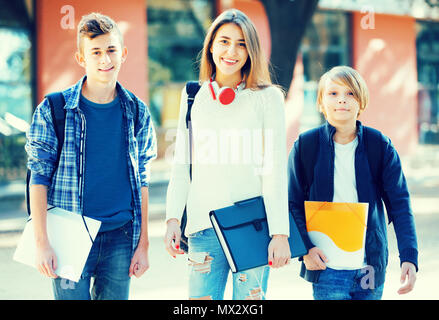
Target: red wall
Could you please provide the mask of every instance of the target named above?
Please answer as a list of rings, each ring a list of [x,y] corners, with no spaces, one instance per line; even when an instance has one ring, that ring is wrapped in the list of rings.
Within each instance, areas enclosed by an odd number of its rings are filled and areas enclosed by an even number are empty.
[[[45,94],[54,91],[63,89],[77,82],[84,74],[84,69],[77,64],[73,56],[76,51],[76,28],[82,16],[91,12],[98,12],[110,16],[119,26],[124,36],[125,45],[128,49],[128,57],[119,74],[119,81],[127,88],[132,91],[143,100],[147,100],[147,43],[146,20],[146,0],[119,1],[115,0],[96,0],[90,1],[80,0],[67,2],[63,0],[39,0],[36,6],[37,44],[37,93],[38,101],[42,100]],[[66,17],[69,11],[61,12],[61,8],[66,5],[70,5],[74,10],[74,29],[65,28],[70,22]]]
[[[379,14],[375,14],[375,25],[373,29],[363,29],[360,21],[365,15],[354,11],[352,23],[352,35],[353,65],[364,77],[368,85],[371,97],[369,106],[360,118],[365,124],[375,127],[391,138],[392,141],[400,154],[407,154],[414,150],[418,143],[417,122],[417,77],[416,54],[416,38],[415,19],[411,17],[405,17]]]

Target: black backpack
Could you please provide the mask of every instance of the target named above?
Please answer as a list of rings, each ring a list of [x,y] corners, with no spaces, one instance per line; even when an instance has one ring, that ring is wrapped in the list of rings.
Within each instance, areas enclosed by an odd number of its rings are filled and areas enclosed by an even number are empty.
[[[57,154],[56,167],[58,167],[59,162],[62,148],[64,143],[65,123],[66,114],[66,110],[64,109],[65,103],[64,95],[60,92],[55,92],[49,94],[45,96],[48,100],[51,112],[52,119],[55,132],[58,142]],[[26,200],[27,212],[29,216],[31,214],[30,205],[30,196],[29,191],[31,174],[31,170],[28,169],[26,179]],[[135,124],[137,125],[138,121],[138,107],[136,102]],[[134,94],[128,91],[132,98],[136,101]]]
[[[51,114],[54,128],[58,142],[56,167],[58,166],[62,148],[64,141],[65,117],[65,112],[66,112],[64,108],[65,104],[65,100],[62,92],[55,92],[50,94],[46,95],[50,106]],[[26,179],[26,203],[28,215],[32,214],[31,213],[30,206],[30,199],[29,190],[31,174],[31,170],[28,169]]]

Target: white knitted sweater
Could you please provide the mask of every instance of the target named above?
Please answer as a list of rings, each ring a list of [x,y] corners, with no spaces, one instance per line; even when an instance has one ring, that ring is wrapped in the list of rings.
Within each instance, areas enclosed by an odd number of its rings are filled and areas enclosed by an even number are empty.
[[[289,235],[286,136],[284,108],[284,98],[282,92],[274,86],[259,90],[246,89],[239,91],[231,104],[224,106],[212,98],[207,81],[201,87],[194,101],[191,114],[193,133],[193,151],[192,182],[189,176],[189,151],[188,132],[185,121],[187,106],[187,95],[184,87],[181,95],[180,110],[174,157],[174,162],[167,193],[166,208],[166,220],[173,218],[181,219],[184,208],[187,203],[187,235],[212,227],[209,217],[209,211],[232,205],[234,202],[262,195],[266,210],[270,235],[279,234]]]

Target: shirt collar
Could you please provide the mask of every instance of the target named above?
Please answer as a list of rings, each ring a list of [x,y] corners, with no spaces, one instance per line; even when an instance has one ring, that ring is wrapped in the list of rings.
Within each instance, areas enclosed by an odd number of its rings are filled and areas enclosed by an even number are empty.
[[[332,143],[333,139],[333,135],[335,134],[336,130],[337,129],[333,126],[326,120],[324,127],[325,129],[326,135],[330,142]],[[362,121],[356,120],[357,133],[359,145],[362,140],[363,134],[363,126],[361,122]]]
[[[88,75],[84,75],[71,89],[72,93],[66,102],[65,109],[75,109],[78,107],[81,94],[82,87]],[[123,106],[127,103],[132,103],[134,102],[131,96],[125,88],[117,81],[116,84],[116,89]]]

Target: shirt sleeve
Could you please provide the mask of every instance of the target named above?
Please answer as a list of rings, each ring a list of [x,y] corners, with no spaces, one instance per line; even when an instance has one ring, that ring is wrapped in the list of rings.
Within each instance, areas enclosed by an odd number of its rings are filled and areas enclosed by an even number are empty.
[[[49,104],[47,99],[44,99],[37,107],[34,113],[30,127],[26,135],[26,142],[25,147],[28,157],[27,167],[31,170],[32,176],[34,176],[33,184],[39,184],[50,185],[53,173],[56,168],[57,150],[58,142],[54,128]]]
[[[180,107],[178,124],[177,128],[173,162],[170,180],[167,191],[166,204],[166,221],[172,218],[175,218],[180,221],[187,201],[190,183],[189,168],[189,133],[188,128],[186,128],[187,98],[187,94],[184,87],[181,93]]]
[[[389,222],[393,222],[394,228],[396,235],[401,264],[406,261],[414,264],[418,269],[418,260],[417,239],[415,227],[415,223],[411,208],[410,197],[406,181],[399,156],[389,138],[386,137],[385,141],[382,177],[384,196],[384,200],[389,218]]]
[[[139,114],[139,126],[138,130],[136,134],[136,138],[138,145],[138,158],[140,179],[142,187],[149,186],[149,183],[151,175],[151,170],[150,168],[152,160],[156,158],[157,154],[156,140],[156,136],[154,128],[152,119],[149,111],[146,105],[140,100],[138,100]]]
[[[276,87],[268,87],[264,96],[264,136],[263,140],[264,150],[264,160],[262,174],[262,194],[264,199],[270,236],[276,234],[289,235],[288,199],[287,180],[287,168],[285,110],[284,97],[282,92]]]
[[[50,186],[51,183],[51,179],[45,176],[38,174],[34,172],[35,173],[31,173],[31,176],[29,184],[32,185],[41,185]]]

